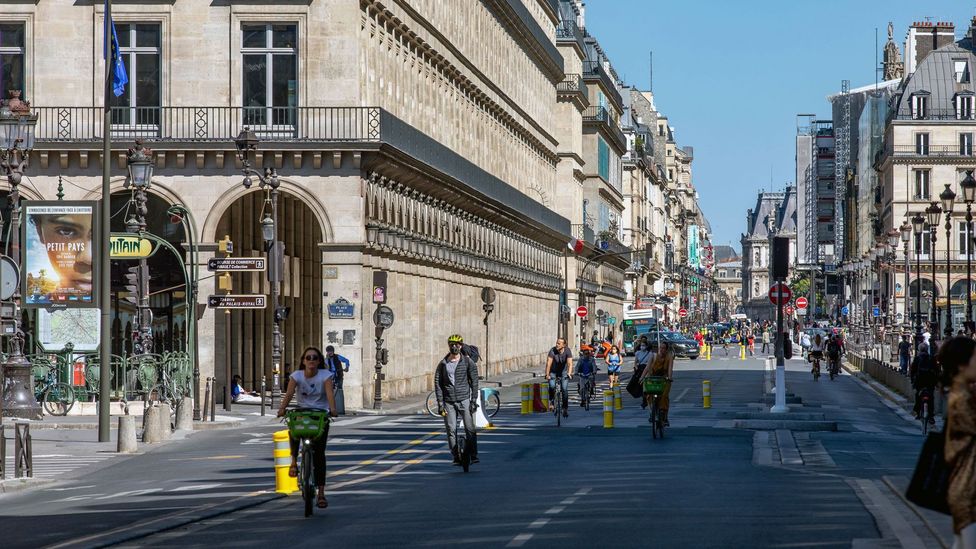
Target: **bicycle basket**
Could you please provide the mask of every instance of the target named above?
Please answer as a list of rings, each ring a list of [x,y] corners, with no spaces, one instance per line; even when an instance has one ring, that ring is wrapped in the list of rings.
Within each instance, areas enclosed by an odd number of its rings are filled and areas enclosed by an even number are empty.
[[[649,376],[643,380],[643,392],[646,394],[663,394],[666,386],[666,381],[664,377],[656,376]]]
[[[323,433],[328,417],[328,412],[312,410],[297,410],[289,413],[287,422],[288,430],[293,437],[302,438],[317,438]]]

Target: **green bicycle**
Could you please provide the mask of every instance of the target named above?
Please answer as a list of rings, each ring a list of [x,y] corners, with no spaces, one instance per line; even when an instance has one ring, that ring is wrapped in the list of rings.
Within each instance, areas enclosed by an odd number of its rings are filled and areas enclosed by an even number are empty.
[[[324,435],[327,425],[332,421],[328,411],[314,409],[298,408],[287,411],[285,416],[290,434],[293,438],[299,438],[299,466],[298,482],[304,502],[304,516],[309,518],[313,513],[313,505],[316,495],[316,487],[314,481],[313,441]]]

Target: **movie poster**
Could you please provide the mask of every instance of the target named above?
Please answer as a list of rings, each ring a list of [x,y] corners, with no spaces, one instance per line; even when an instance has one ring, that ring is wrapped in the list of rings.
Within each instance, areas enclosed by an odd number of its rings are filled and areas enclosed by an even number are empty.
[[[23,254],[23,305],[27,307],[97,307],[94,290],[96,261],[94,245],[96,201],[23,201],[24,214],[22,240]]]

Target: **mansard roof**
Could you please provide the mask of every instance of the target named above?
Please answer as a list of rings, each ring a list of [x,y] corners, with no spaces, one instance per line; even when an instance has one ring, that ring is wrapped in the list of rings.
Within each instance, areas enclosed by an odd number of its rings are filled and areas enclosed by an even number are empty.
[[[959,93],[976,91],[976,79],[973,74],[976,69],[976,56],[968,46],[972,43],[967,39],[962,41],[950,44],[929,53],[904,85],[897,112],[899,118],[911,118],[912,112],[911,96],[916,95],[929,95],[928,109],[934,114],[955,112],[954,97]],[[970,74],[968,82],[956,83],[954,62],[958,60],[967,60]]]
[[[795,187],[787,187],[786,196],[780,205],[777,220],[777,225],[782,232],[793,233],[797,233],[797,213],[796,194]]]
[[[757,198],[757,203],[755,208],[751,210],[751,217],[748,221],[748,232],[746,236],[752,238],[767,238],[769,235],[766,223],[766,217],[771,216],[777,221],[777,212],[780,202],[785,198],[784,193],[760,192]]]

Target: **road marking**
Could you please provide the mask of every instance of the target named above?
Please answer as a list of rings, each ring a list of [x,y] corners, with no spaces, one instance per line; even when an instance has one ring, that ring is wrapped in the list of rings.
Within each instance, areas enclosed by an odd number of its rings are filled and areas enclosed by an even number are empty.
[[[508,543],[505,547],[521,547],[534,536],[530,533],[522,533],[524,534],[519,534]]]
[[[180,492],[193,491],[206,490],[215,488],[219,487],[223,485],[223,483],[213,483],[211,484],[204,484],[188,486],[184,486],[168,490],[168,492]]]
[[[556,506],[552,508],[551,508],[544,512],[548,515],[554,514],[557,514],[565,510],[565,506]]]
[[[527,528],[540,528],[544,526],[550,522],[550,518],[541,518],[532,522]]]
[[[689,388],[685,388],[676,398],[671,401],[673,402],[677,402],[681,400],[686,395],[689,390]]]
[[[184,458],[170,458],[169,461],[190,461],[213,460],[240,459],[248,457],[244,455],[228,455],[226,456],[208,456],[204,457]]]
[[[72,491],[81,489],[85,489],[94,487],[97,485],[86,485],[82,486],[71,487],[61,488],[51,488],[48,490],[57,492],[68,491]]]

